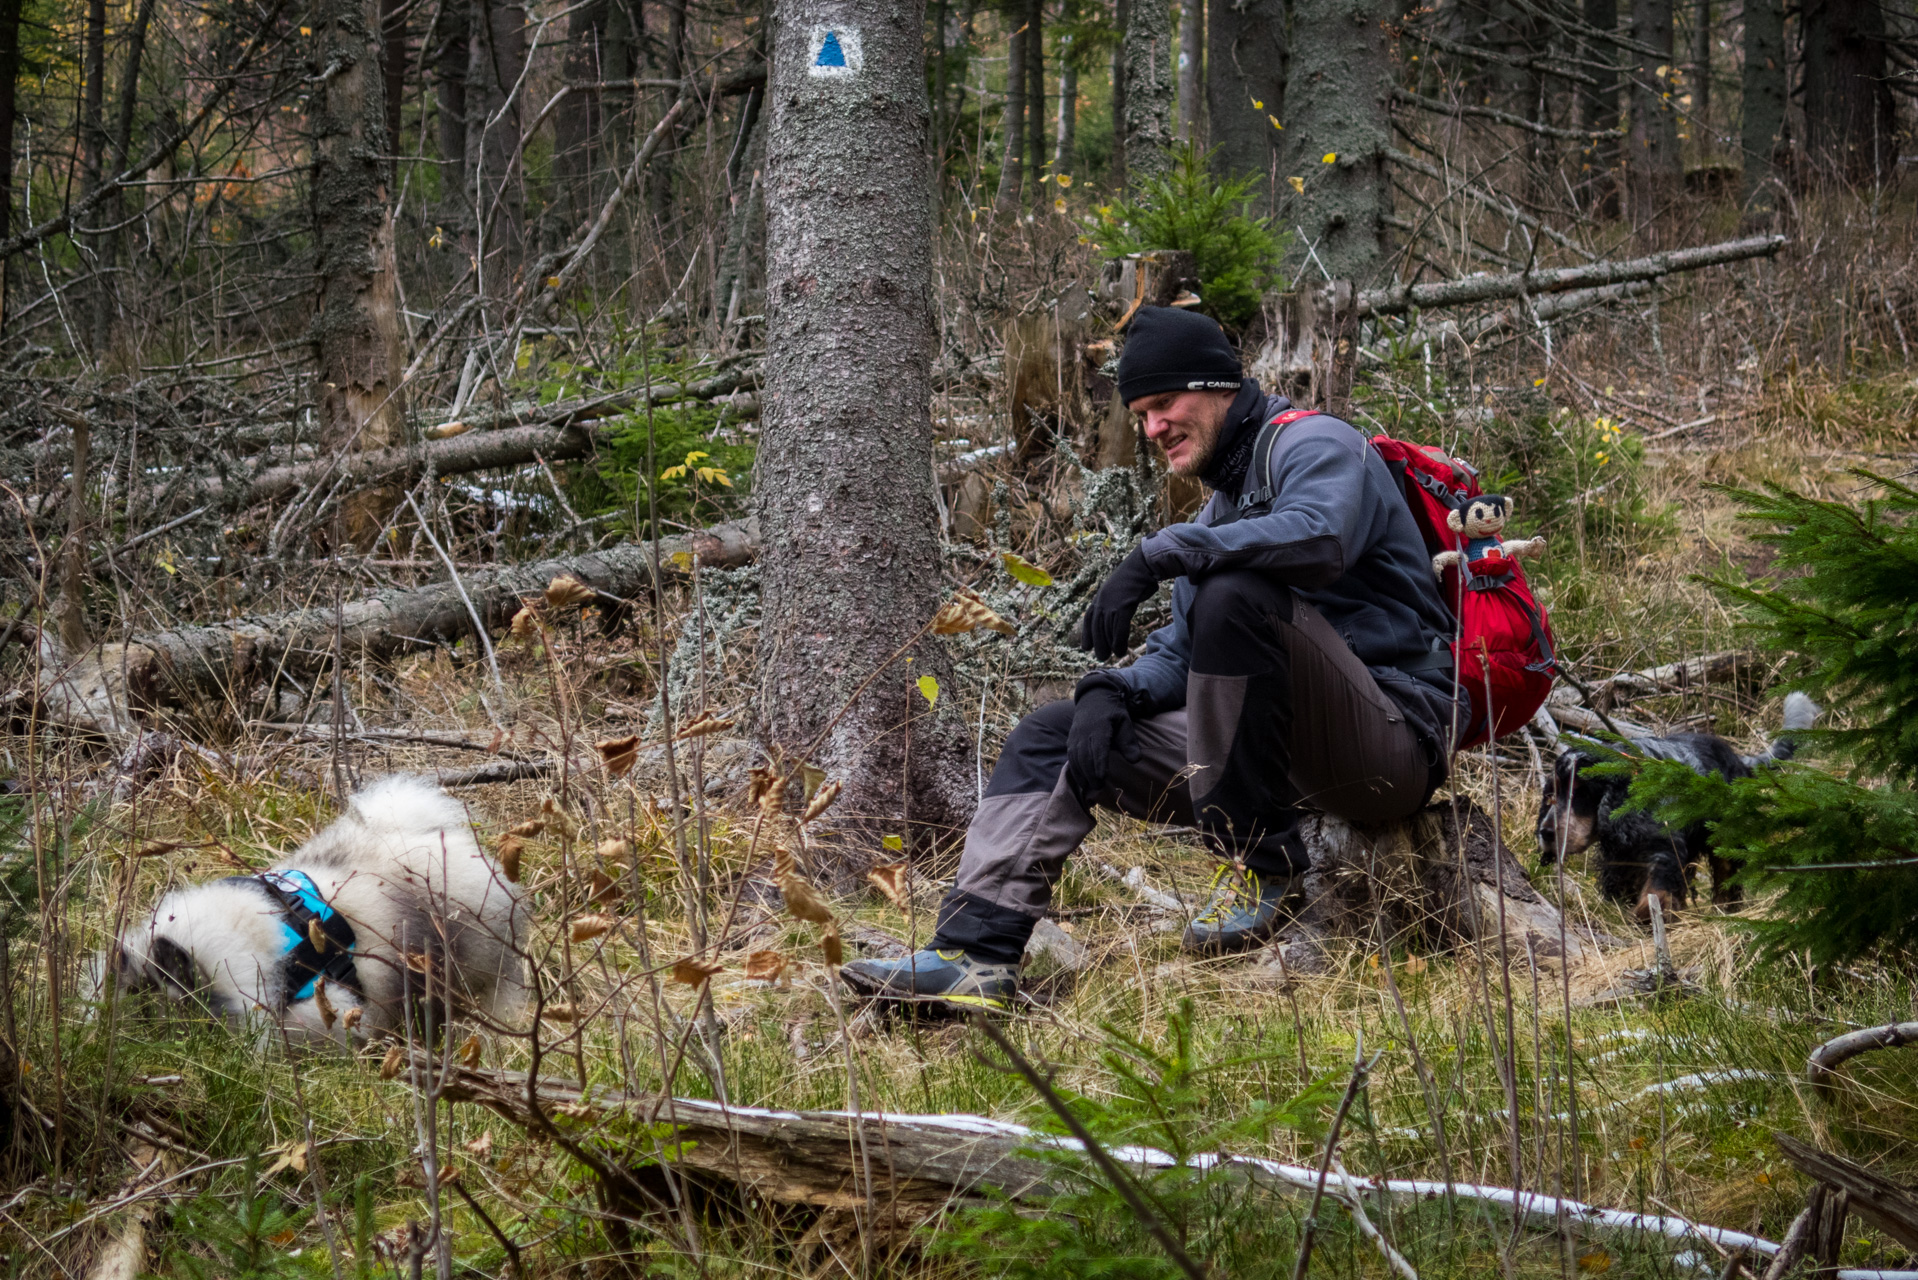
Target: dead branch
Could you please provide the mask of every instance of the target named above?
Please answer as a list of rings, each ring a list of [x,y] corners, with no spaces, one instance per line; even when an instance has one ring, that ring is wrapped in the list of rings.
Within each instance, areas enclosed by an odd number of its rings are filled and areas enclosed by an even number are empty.
[[[1392,99],[1432,114],[1450,117],[1461,116],[1485,118],[1500,124],[1521,129],[1538,135],[1555,139],[1583,142],[1614,135],[1616,131],[1594,131],[1567,129],[1534,122],[1523,117],[1491,107],[1464,103],[1454,104],[1426,97],[1395,86]]]
[[[1918,1196],[1909,1188],[1893,1182],[1849,1158],[1821,1150],[1786,1133],[1774,1132],[1773,1138],[1780,1151],[1793,1166],[1816,1181],[1847,1193],[1849,1210],[1911,1250],[1918,1250]],[[1914,1038],[1918,1038],[1918,1024],[1906,1024]]]
[[[1834,1038],[1822,1044],[1809,1055],[1807,1074],[1812,1085],[1828,1089],[1835,1085],[1837,1069],[1852,1058],[1873,1050],[1906,1046],[1918,1042],[1918,1022],[1906,1022],[1853,1031]],[[1918,1242],[1911,1247],[1918,1248]]]

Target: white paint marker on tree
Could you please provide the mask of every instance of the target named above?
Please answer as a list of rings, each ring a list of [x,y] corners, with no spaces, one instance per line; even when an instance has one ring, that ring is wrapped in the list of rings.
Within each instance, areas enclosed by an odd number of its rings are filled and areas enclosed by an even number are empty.
[[[863,69],[863,49],[859,29],[841,26],[813,25],[810,35],[808,69],[810,76],[821,78],[843,78],[855,76]]]

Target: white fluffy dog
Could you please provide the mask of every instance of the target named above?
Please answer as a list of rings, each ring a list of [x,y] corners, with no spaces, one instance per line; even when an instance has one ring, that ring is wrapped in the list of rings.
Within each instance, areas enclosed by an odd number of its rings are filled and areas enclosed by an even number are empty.
[[[172,891],[121,937],[110,960],[122,990],[156,989],[177,1000],[198,999],[236,1026],[264,1015],[297,1039],[342,1039],[399,1030],[404,1010],[413,1009],[417,1027],[430,993],[435,1027],[444,1027],[448,1007],[510,1023],[522,1001],[521,938],[527,913],[517,889],[478,846],[464,805],[424,778],[393,774],[351,796],[345,813],[284,861],[258,876],[234,877]]]

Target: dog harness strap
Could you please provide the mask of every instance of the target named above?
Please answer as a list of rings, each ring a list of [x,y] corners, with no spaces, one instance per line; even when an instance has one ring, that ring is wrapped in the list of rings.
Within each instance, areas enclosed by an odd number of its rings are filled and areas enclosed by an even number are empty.
[[[280,905],[283,915],[281,924],[287,935],[288,1003],[311,997],[321,977],[363,999],[353,958],[356,935],[347,919],[327,903],[308,874],[297,871],[268,871],[250,878],[260,884]],[[325,944],[323,951],[313,938],[315,923]]]

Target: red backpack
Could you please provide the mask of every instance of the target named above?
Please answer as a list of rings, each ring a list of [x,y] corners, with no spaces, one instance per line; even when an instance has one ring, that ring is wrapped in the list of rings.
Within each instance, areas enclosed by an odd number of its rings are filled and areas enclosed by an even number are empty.
[[[1546,612],[1533,593],[1517,558],[1489,555],[1460,567],[1448,566],[1441,579],[1441,593],[1458,623],[1454,649],[1458,680],[1469,700],[1470,715],[1456,749],[1463,749],[1519,730],[1534,717],[1551,688],[1556,667],[1555,646]],[[1435,446],[1422,446],[1380,435],[1371,442],[1395,474],[1430,553],[1466,549],[1466,537],[1448,526],[1448,516],[1462,501],[1482,494],[1476,471],[1462,460],[1451,458]]]
[[[1488,556],[1465,564],[1465,573],[1449,565],[1440,580],[1441,593],[1457,623],[1452,655],[1462,689],[1460,750],[1516,731],[1532,719],[1550,691],[1556,669],[1555,646],[1546,612],[1536,599],[1516,557]],[[1447,550],[1467,551],[1466,536],[1449,528],[1448,516],[1462,501],[1483,494],[1475,471],[1462,460],[1451,458],[1435,447],[1417,445],[1380,435],[1371,442],[1396,477],[1431,556]],[[1270,482],[1272,450],[1284,428],[1319,411],[1292,409],[1274,416],[1257,437],[1250,474],[1261,481],[1242,494],[1227,521],[1269,508],[1275,496]]]

